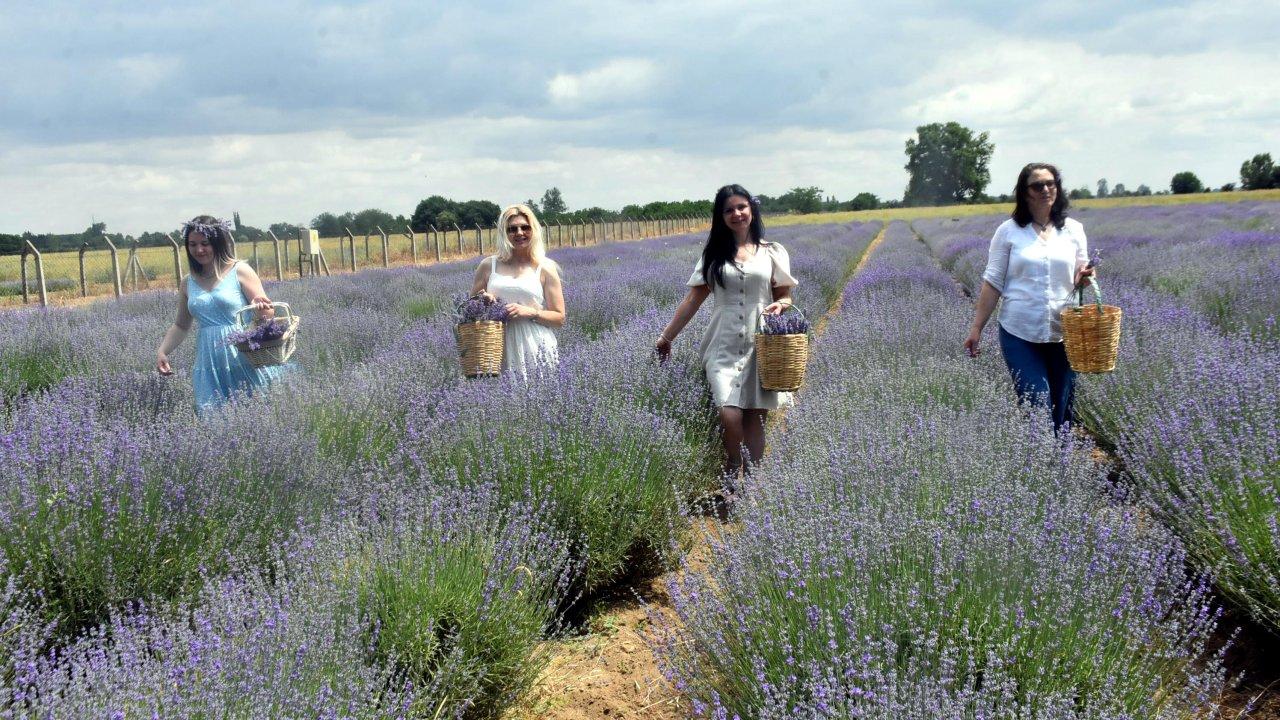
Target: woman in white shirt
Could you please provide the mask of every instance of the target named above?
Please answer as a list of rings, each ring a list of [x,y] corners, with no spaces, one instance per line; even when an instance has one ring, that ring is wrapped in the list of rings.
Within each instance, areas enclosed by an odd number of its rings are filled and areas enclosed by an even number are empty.
[[[1075,374],[1067,363],[1059,315],[1071,302],[1076,285],[1094,272],[1088,265],[1087,240],[1081,223],[1066,217],[1069,201],[1062,188],[1060,171],[1049,163],[1030,163],[1021,170],[1015,190],[1016,206],[1011,218],[1000,225],[993,236],[974,319],[963,346],[971,357],[978,356],[982,330],[1000,300],[999,341],[1020,401],[1050,408],[1055,430],[1072,420],[1072,403]]]

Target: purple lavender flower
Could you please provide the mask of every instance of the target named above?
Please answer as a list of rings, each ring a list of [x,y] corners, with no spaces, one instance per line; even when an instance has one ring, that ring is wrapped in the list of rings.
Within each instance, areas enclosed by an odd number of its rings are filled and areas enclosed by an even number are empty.
[[[810,324],[803,314],[798,312],[786,312],[778,314],[763,315],[763,322],[762,333],[768,335],[779,335],[802,334],[808,333]]]
[[[505,303],[489,300],[481,296],[469,296],[462,294],[457,294],[453,299],[457,324],[485,321],[505,322],[508,318],[508,314]]]

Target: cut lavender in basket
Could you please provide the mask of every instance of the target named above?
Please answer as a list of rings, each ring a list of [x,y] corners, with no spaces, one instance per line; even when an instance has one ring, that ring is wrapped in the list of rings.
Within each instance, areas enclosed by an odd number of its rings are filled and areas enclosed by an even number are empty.
[[[785,313],[765,315],[762,332],[766,335],[778,335],[803,334],[809,331],[810,325],[806,318],[800,313]]]
[[[277,340],[285,334],[289,327],[289,322],[281,317],[251,327],[244,330],[234,331],[226,336],[223,342],[224,345],[236,345],[247,342],[250,350],[260,349],[264,343]]]
[[[508,319],[508,314],[505,304],[487,299],[481,296],[469,296],[458,294],[453,299],[457,324],[485,321],[503,322]]]

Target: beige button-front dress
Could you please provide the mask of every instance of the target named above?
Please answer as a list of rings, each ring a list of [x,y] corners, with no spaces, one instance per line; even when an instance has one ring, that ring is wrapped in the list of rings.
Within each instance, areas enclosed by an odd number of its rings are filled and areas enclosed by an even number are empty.
[[[792,393],[768,391],[761,389],[758,376],[754,340],[762,310],[773,301],[773,287],[794,287],[799,283],[790,273],[789,257],[783,245],[776,243],[762,243],[753,257],[742,264],[728,263],[723,267],[724,286],[712,284],[713,314],[700,346],[704,369],[714,404],[749,409],[778,409],[792,404]],[[700,259],[686,285],[693,287],[706,284],[702,277],[702,263]]]

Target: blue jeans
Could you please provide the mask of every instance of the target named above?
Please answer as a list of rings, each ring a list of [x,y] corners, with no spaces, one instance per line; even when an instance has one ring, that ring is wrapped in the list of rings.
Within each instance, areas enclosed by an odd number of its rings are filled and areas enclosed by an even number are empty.
[[[1068,363],[1064,343],[1033,343],[1014,336],[1001,327],[998,333],[1002,353],[1011,374],[1020,402],[1027,402],[1034,406],[1050,408],[1055,430],[1060,429],[1063,424],[1074,421],[1072,409],[1075,374]]]

